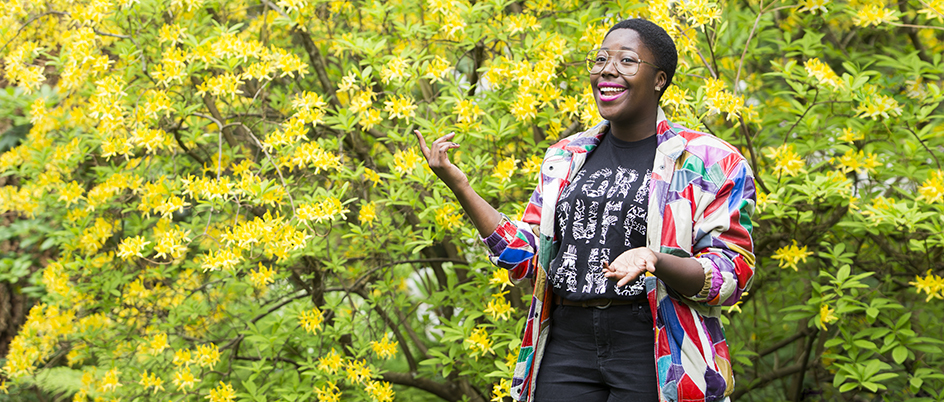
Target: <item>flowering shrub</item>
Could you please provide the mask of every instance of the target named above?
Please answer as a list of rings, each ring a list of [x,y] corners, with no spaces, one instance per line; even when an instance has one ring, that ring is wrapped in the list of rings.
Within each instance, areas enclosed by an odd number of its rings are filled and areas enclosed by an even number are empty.
[[[0,389],[15,398],[90,400],[260,401],[271,400],[503,400],[517,353],[529,291],[489,265],[475,230],[444,186],[426,169],[411,132],[419,128],[429,139],[456,131],[455,159],[479,193],[510,216],[519,215],[535,184],[543,148],[599,121],[583,59],[618,19],[641,15],[664,26],[679,46],[680,68],[661,101],[670,120],[719,136],[740,148],[756,172],[759,192],[754,224],[757,273],[750,293],[724,315],[738,379],[736,396],[749,393],[761,400],[799,400],[818,393],[828,400],[944,400],[944,354],[941,350],[944,288],[944,193],[942,96],[944,8],[940,1],[732,2],[469,1],[253,0],[4,0],[0,23],[0,254],[0,296],[12,292],[28,302],[18,316],[9,299],[0,298],[13,330],[0,363]]]

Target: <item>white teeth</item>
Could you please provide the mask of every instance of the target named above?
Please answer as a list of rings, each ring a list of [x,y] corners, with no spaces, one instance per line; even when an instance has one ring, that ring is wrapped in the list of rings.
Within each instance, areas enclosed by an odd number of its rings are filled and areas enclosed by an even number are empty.
[[[625,90],[625,88],[613,87],[600,87],[600,91],[604,93],[617,93],[621,92]]]

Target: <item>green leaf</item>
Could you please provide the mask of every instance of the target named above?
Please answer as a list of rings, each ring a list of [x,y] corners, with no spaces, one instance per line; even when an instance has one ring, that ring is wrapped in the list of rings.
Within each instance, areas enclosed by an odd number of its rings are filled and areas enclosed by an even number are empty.
[[[904,346],[899,346],[892,350],[892,355],[893,359],[897,364],[901,364],[905,361],[909,354],[908,349]]]

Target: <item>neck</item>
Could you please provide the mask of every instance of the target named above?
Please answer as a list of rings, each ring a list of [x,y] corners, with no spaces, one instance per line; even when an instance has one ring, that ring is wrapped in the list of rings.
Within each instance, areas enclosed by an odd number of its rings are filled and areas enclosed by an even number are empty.
[[[647,138],[657,133],[656,124],[658,113],[655,108],[651,113],[642,113],[640,117],[631,121],[623,121],[619,122],[615,121],[610,121],[610,133],[620,140],[631,142],[639,141]]]

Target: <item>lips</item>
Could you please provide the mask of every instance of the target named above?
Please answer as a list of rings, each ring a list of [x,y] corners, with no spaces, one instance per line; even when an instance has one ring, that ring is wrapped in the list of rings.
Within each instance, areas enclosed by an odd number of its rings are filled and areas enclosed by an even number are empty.
[[[598,88],[600,95],[600,101],[605,102],[609,102],[614,101],[621,97],[625,93],[627,88],[621,85],[616,84],[612,83],[603,82],[598,84]]]

